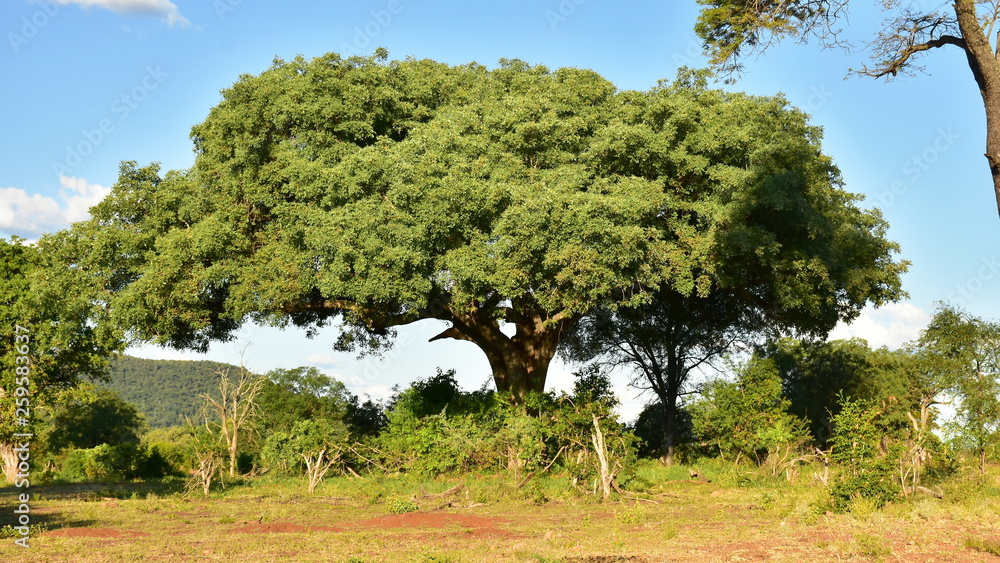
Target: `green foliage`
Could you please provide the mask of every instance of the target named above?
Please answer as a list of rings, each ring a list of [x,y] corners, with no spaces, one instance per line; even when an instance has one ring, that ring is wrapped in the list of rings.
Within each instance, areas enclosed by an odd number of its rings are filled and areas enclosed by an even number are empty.
[[[68,248],[57,241],[44,239],[31,247],[15,237],[9,241],[0,238],[0,326],[4,327],[0,339],[0,397],[5,397],[0,408],[0,447],[3,451],[2,461],[8,479],[12,479],[13,467],[8,464],[13,433],[32,432],[30,424],[37,416],[38,409],[51,400],[56,392],[71,388],[86,378],[98,379],[105,378],[109,356],[123,347],[120,335],[113,328],[92,322],[96,314],[98,289],[92,279],[77,268],[58,265],[59,259]],[[26,420],[28,424],[19,424],[18,419]]]
[[[611,393],[607,376],[591,370],[579,377],[574,395],[533,394],[522,405],[516,405],[505,395],[485,391],[465,392],[458,388],[453,372],[439,371],[434,377],[418,380],[410,387],[398,393],[388,411],[388,424],[383,432],[368,443],[383,469],[432,476],[452,472],[489,471],[506,471],[515,476],[542,470],[551,465],[561,467],[579,480],[590,480],[596,473],[595,459],[592,451],[593,415],[599,415],[611,458],[619,462],[621,479],[627,479],[635,456],[636,439],[611,413],[617,401]]]
[[[568,68],[553,70],[510,59],[491,70],[477,64],[451,66],[427,60],[390,61],[330,54],[311,59],[278,60],[261,75],[242,75],[192,133],[197,157],[192,170],[161,173],[158,167],[123,163],[113,192],[64,238],[80,246],[73,263],[103,282],[109,301],[110,326],[126,327],[139,339],[204,351],[212,341],[229,338],[245,321],[315,329],[341,318],[339,348],[380,348],[392,341],[394,327],[431,317],[452,323],[439,337],[474,341],[487,353],[499,389],[522,401],[529,391],[543,391],[546,371],[562,333],[595,308],[642,305],[656,288],[683,296],[754,295],[786,323],[816,334],[856,315],[864,306],[898,298],[904,264],[891,259],[897,245],[886,240],[882,216],[857,208],[858,197],[840,190],[840,174],[820,149],[821,131],[780,97],[757,97],[708,89],[706,76],[687,72],[646,92],[622,91],[593,71]],[[504,336],[500,321],[518,326],[514,338]]]
[[[704,387],[701,398],[689,406],[694,432],[698,436],[715,444],[722,456],[738,461],[742,458],[753,459],[759,465],[785,448],[796,449],[807,441],[807,434],[802,421],[788,412],[790,401],[784,398],[781,391],[781,379],[773,360],[760,358],[755,355],[739,372],[737,380],[733,382],[718,380],[711,382]]]
[[[790,402],[789,411],[798,417],[806,419],[814,443],[824,448],[831,435],[831,416],[839,413],[841,396],[856,400],[868,401],[883,406],[883,418],[891,435],[899,437],[909,426],[908,414],[919,410],[922,397],[935,394],[922,378],[919,370],[914,368],[914,359],[907,350],[891,351],[886,349],[872,350],[865,341],[858,339],[816,342],[785,338],[768,342],[757,354],[773,360],[780,374],[783,394]]]
[[[275,369],[266,374],[267,380],[257,397],[261,430],[266,434],[289,431],[297,422],[307,420],[336,422],[342,425],[350,411],[353,397],[343,383],[327,376],[314,367],[299,367],[291,369]]]
[[[357,396],[352,396],[348,409],[347,421],[352,435],[362,438],[370,437],[378,434],[387,424],[388,420],[385,414],[385,408],[381,402],[376,402],[369,398],[361,403]]]
[[[175,470],[160,452],[157,446],[150,447],[129,443],[112,445],[102,444],[93,448],[71,450],[62,463],[62,468],[56,475],[57,479],[73,482],[97,482],[118,481],[134,479],[157,479],[173,474]]]
[[[134,405],[128,403],[113,391],[88,384],[84,384],[79,387],[62,393],[56,401],[56,405],[48,422],[51,428],[46,434],[46,445],[53,454],[68,448],[88,449],[104,444],[116,445],[125,443],[138,444],[146,424]]]
[[[663,405],[658,401],[653,401],[646,405],[640,412],[637,418],[631,426],[631,430],[640,441],[636,455],[645,458],[659,457],[664,450],[664,443],[663,428],[666,423]],[[703,453],[699,447],[693,431],[691,415],[686,406],[677,409],[675,416],[675,444],[681,460],[697,456]],[[714,450],[708,455],[714,455],[716,451]]]
[[[882,451],[881,442],[887,431],[881,410],[867,402],[846,399],[841,401],[840,413],[832,417],[835,432],[831,438],[832,447],[830,458],[840,466],[840,473],[830,490],[833,508],[841,512],[848,510],[853,499],[859,498],[871,500],[877,509],[900,494],[900,485],[893,480],[900,453],[897,443],[887,451]]]
[[[922,369],[935,386],[957,398],[956,419],[946,428],[953,437],[953,444],[972,450],[977,455],[981,472],[985,472],[986,459],[1000,447],[1000,323],[987,321],[942,303],[917,343],[917,351]]]
[[[152,429],[143,436],[141,443],[151,450],[155,449],[172,468],[187,470],[193,468],[193,451],[191,443],[192,437],[190,429],[182,426]]]
[[[725,69],[740,68],[738,58],[763,48],[772,41],[776,41],[785,36],[797,36],[823,26],[829,18],[835,18],[847,1],[837,0],[831,3],[812,0],[794,0],[772,4],[749,2],[742,0],[698,0],[698,4],[703,7],[694,30],[704,42],[713,64]]]
[[[322,419],[314,420],[297,420],[288,431],[281,431],[270,434],[265,441],[262,451],[262,457],[273,468],[285,473],[301,473],[306,467],[305,460],[316,461],[321,452],[325,459],[335,458],[339,453],[339,449],[346,443],[348,435],[346,426],[342,422]]]

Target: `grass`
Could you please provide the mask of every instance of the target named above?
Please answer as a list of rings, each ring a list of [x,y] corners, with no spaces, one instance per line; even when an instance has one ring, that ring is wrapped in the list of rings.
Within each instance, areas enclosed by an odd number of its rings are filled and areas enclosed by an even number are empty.
[[[1000,541],[992,540],[988,540],[980,538],[971,537],[964,540],[964,546],[970,549],[981,552],[990,554],[996,556],[1000,556]]]
[[[991,496],[997,476],[971,486],[987,497],[959,494],[963,483],[947,483],[956,498],[917,497],[892,503],[884,509],[834,515],[816,510],[825,495],[821,487],[807,478],[791,483],[707,463],[695,468],[706,480],[690,479],[688,466],[665,467],[647,462],[636,472],[645,492],[603,502],[572,487],[567,475],[540,475],[518,488],[519,481],[503,475],[457,475],[436,479],[408,476],[328,479],[310,496],[302,479],[263,477],[218,489],[208,498],[178,494],[174,483],[33,487],[31,560],[61,561],[198,560],[381,561],[694,561],[767,560],[776,561],[919,560],[980,561],[984,554],[999,555],[997,496]],[[445,515],[450,519],[418,527],[387,528],[369,524],[394,513],[417,519]],[[0,526],[12,523],[14,488],[0,489]],[[60,529],[86,528],[115,531],[114,537],[60,537]],[[0,560],[26,560],[9,535],[0,539]],[[460,484],[462,489],[446,497],[433,497]]]

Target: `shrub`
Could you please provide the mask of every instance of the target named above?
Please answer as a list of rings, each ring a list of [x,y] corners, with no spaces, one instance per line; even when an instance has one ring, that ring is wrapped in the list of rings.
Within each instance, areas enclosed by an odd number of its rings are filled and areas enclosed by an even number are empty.
[[[454,380],[454,372],[439,372],[429,380],[419,380],[411,387],[397,394],[387,413],[388,424],[381,434],[367,441],[375,465],[389,471],[405,471],[427,476],[456,472],[506,470],[516,477],[560,465],[579,481],[591,480],[596,473],[596,457],[592,450],[593,416],[600,418],[609,456],[616,461],[616,473],[625,479],[634,460],[637,440],[617,419],[613,412],[615,401],[605,377],[591,370],[582,376],[573,394],[536,394],[528,397],[522,405],[514,405],[507,397],[484,389],[470,393],[460,390]]]
[[[63,461],[61,471],[56,475],[59,479],[72,482],[99,481],[118,481],[134,479],[152,479],[161,478],[174,473],[174,469],[160,453],[157,447],[149,447],[132,444],[122,444],[114,445],[102,444],[94,448],[71,450]]]
[[[867,402],[842,399],[840,412],[832,418],[833,428],[831,460],[841,466],[841,471],[831,488],[831,497],[833,508],[842,513],[850,508],[852,499],[858,497],[870,499],[878,509],[901,491],[893,476],[901,453],[899,444],[893,444],[885,449],[880,448],[881,438],[888,433],[880,419],[881,411]]]
[[[804,422],[788,413],[790,403],[782,394],[782,380],[773,359],[754,358],[744,366],[735,382],[715,381],[708,384],[703,393],[703,398],[691,405],[690,410],[695,433],[716,446],[723,457],[737,462],[748,457],[760,465],[771,461],[773,474],[783,469],[782,464],[790,458],[788,454],[807,442],[809,436]]]

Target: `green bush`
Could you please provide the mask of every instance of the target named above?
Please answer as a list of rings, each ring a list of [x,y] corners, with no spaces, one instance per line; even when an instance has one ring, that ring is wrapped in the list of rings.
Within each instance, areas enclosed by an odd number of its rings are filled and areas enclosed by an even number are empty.
[[[57,479],[73,482],[118,481],[137,479],[154,479],[164,477],[176,472],[160,452],[158,446],[149,447],[132,444],[120,444],[114,445],[102,444],[93,448],[71,450],[63,461],[61,469],[56,475]]]
[[[489,471],[506,470],[516,477],[551,467],[561,467],[579,481],[587,481],[596,474],[596,459],[591,442],[594,415],[600,419],[609,454],[618,464],[619,483],[628,479],[630,468],[635,459],[637,439],[613,414],[615,402],[605,378],[592,370],[584,374],[573,394],[536,394],[529,397],[520,405],[515,405],[505,396],[489,391],[463,392],[454,380],[454,372],[439,372],[430,380],[419,380],[396,396],[387,412],[388,423],[381,434],[367,441],[377,466],[390,471],[412,472],[424,476],[434,476],[452,472]]]
[[[894,443],[885,448],[880,447],[883,437],[888,433],[879,409],[867,402],[842,399],[840,412],[832,418],[833,428],[831,460],[840,466],[841,470],[830,490],[832,507],[839,512],[848,511],[853,498],[869,499],[879,508],[900,493],[900,487],[894,476],[901,452],[901,444]]]
[[[738,463],[742,459],[751,459],[758,465],[780,458],[782,452],[793,451],[804,445],[810,438],[804,421],[788,413],[790,402],[782,394],[782,380],[773,359],[754,357],[741,369],[736,382],[717,380],[705,385],[701,398],[689,407],[695,434],[714,445],[723,457]],[[778,466],[772,468],[776,473],[782,469]]]

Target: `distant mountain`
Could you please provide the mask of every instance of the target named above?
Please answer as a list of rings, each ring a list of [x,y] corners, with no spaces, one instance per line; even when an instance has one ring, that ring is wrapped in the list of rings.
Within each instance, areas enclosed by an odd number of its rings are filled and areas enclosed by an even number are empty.
[[[218,370],[229,370],[232,375],[238,374],[239,366],[209,361],[156,360],[143,359],[125,355],[112,362],[109,382],[100,384],[117,392],[128,402],[134,405],[145,415],[147,423],[153,428],[186,424],[185,415],[194,421],[201,403],[199,395],[217,390]]]

